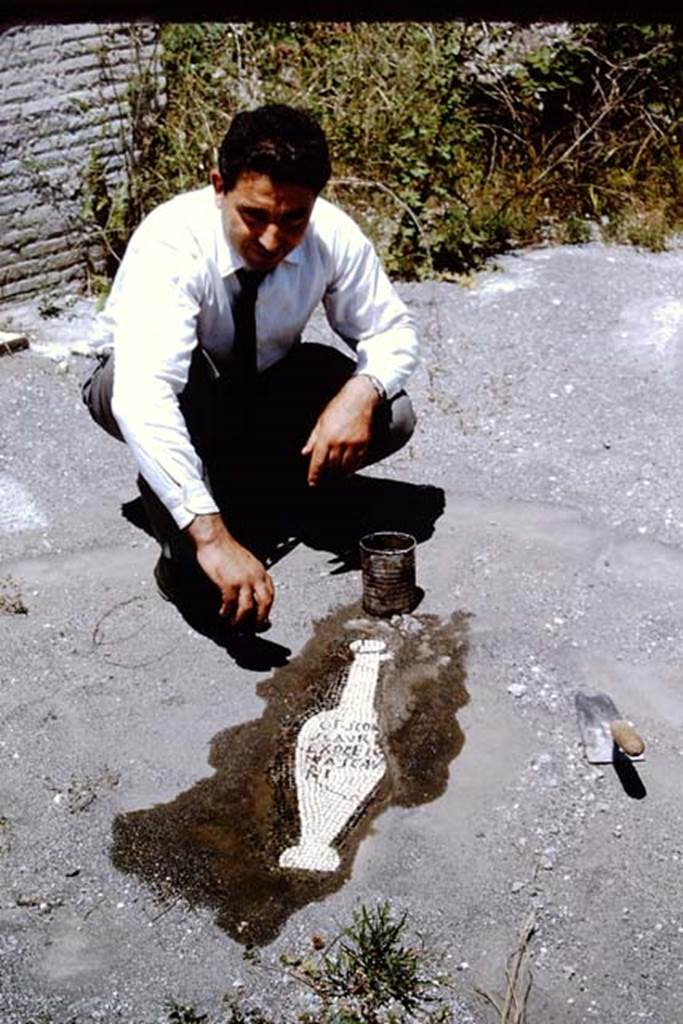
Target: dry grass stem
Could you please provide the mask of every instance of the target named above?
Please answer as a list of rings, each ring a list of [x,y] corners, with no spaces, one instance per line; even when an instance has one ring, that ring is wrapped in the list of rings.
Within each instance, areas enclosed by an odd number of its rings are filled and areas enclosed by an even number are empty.
[[[497,998],[487,991],[477,987],[476,991],[495,1009],[498,1016],[499,1024],[527,1024],[526,1009],[532,982],[530,967],[529,945],[536,928],[535,912],[532,908],[527,914],[520,930],[517,946],[508,958],[506,969],[506,991],[502,1004]]]

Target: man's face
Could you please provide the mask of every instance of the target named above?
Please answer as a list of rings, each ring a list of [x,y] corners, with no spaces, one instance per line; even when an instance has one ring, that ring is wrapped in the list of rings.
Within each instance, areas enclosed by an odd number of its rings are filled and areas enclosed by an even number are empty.
[[[316,195],[310,188],[301,185],[276,183],[267,175],[249,171],[241,173],[232,191],[224,193],[220,172],[213,170],[211,177],[226,236],[250,269],[265,272],[272,270],[302,239],[309,221]]]

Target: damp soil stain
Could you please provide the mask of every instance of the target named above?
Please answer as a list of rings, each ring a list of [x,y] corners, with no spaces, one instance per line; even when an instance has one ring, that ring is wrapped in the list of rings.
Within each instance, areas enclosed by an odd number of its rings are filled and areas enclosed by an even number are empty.
[[[365,618],[358,604],[342,607],[315,627],[314,635],[298,656],[256,687],[267,705],[261,718],[221,731],[211,742],[209,761],[215,773],[167,803],[117,816],[114,821],[111,860],[117,869],[140,877],[162,900],[180,898],[215,910],[217,925],[241,944],[262,946],[274,940],[290,914],[340,889],[349,878],[358,846],[379,814],[390,805],[409,807],[432,801],[446,791],[451,763],[465,743],[455,715],[469,701],[465,686],[468,639],[467,615],[457,612],[447,622],[426,614],[404,615],[388,621]],[[352,660],[350,641],[383,638],[392,657],[381,665],[376,696],[380,740],[387,766],[383,779],[334,842],[341,864],[335,872],[293,870],[278,866],[280,852],[298,841],[300,828],[294,770],[296,740],[303,723],[318,711],[332,709],[338,701]]]

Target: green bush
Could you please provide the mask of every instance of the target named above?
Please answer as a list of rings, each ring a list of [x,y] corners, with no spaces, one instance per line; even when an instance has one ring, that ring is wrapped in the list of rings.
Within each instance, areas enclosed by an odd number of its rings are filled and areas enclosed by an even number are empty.
[[[319,117],[329,137],[335,173],[326,193],[351,212],[375,242],[390,272],[403,278],[446,277],[477,268],[488,257],[510,247],[541,242],[588,240],[592,221],[606,238],[661,248],[671,233],[681,229],[683,55],[679,28],[665,26],[412,23],[169,24],[161,30],[167,98],[164,113],[148,120],[136,143],[139,154],[125,217],[117,210],[118,223],[129,227],[152,206],[176,192],[205,184],[215,150],[235,111],[270,101],[306,106]]]

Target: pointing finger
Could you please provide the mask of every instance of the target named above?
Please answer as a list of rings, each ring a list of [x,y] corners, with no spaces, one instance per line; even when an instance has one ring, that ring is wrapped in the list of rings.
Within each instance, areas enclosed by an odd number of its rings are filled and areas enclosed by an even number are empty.
[[[306,455],[310,454],[313,450],[315,446],[317,439],[317,427],[318,426],[314,427],[309,436],[304,447],[302,448],[301,453],[302,455]]]
[[[308,482],[310,486],[316,486],[323,471],[327,456],[327,450],[321,445],[317,443],[312,452],[308,473]]]

